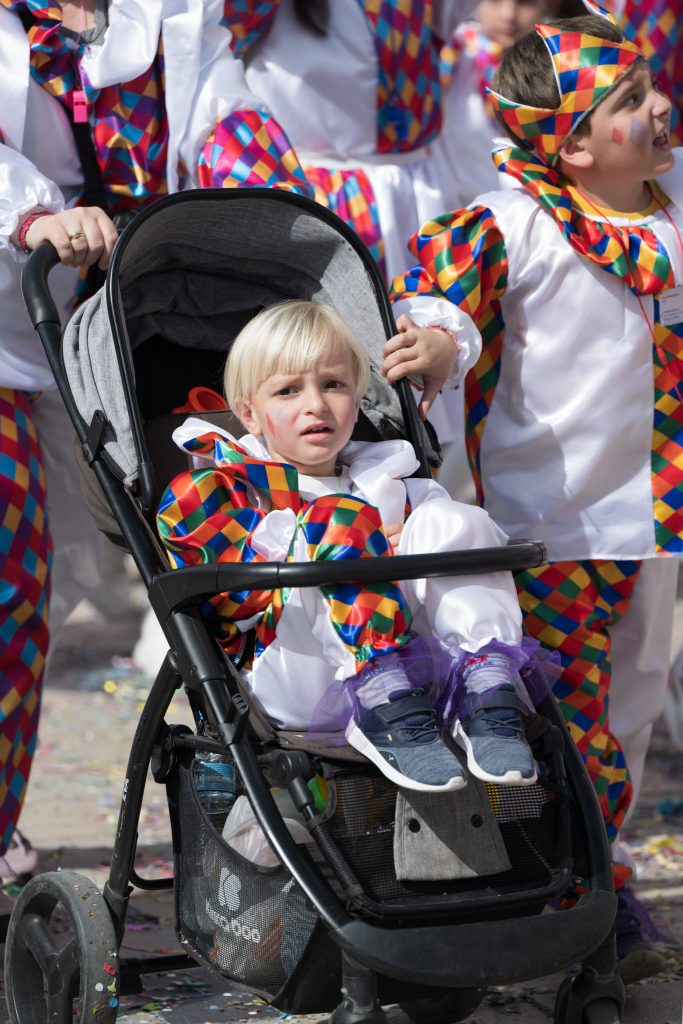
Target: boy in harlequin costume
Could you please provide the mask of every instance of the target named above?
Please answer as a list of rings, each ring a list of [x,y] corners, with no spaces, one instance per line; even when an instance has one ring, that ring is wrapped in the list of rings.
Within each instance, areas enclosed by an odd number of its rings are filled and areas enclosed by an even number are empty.
[[[307,301],[290,301],[265,309],[248,324],[232,345],[225,376],[227,400],[251,433],[237,440],[199,420],[188,419],[174,434],[175,442],[193,455],[199,468],[176,477],[162,497],[157,520],[160,534],[176,567],[216,561],[287,560],[334,560],[436,551],[502,545],[507,538],[482,509],[454,504],[438,483],[411,477],[418,465],[412,447],[406,441],[349,442],[370,374],[367,354],[332,308]],[[277,727],[329,732],[345,728],[348,742],[365,754],[396,784],[419,790],[456,790],[466,784],[465,770],[441,736],[436,712],[466,752],[469,771],[485,780],[516,786],[534,783],[537,771],[522,729],[524,687],[517,672],[528,660],[530,648],[521,642],[521,617],[511,577],[506,572],[459,578],[225,594],[212,600],[208,619],[230,652],[245,629],[256,629],[255,657],[245,677],[257,703]]]
[[[479,197],[468,209],[446,214],[424,225],[410,243],[419,266],[395,283],[396,311],[435,321],[434,304],[447,299],[471,312],[483,336],[483,353],[466,382],[468,445],[482,504],[512,538],[536,536],[547,545],[550,565],[518,574],[516,581],[527,630],[560,654],[564,670],[554,692],[595,785],[610,840],[615,841],[634,793],[627,763],[637,786],[653,721],[660,712],[665,691],[678,560],[683,549],[682,480],[683,411],[680,392],[683,315],[679,282],[683,282],[683,176],[668,137],[671,102],[659,91],[640,52],[603,13],[537,27],[510,49],[503,60],[490,95],[513,142],[494,153],[495,162],[516,187]],[[655,971],[662,959],[646,946],[648,922],[640,920],[628,886],[630,867],[614,862],[619,897],[618,946],[626,981]],[[384,370],[392,381],[403,374],[401,349],[394,340],[386,345]],[[609,697],[623,689],[630,697],[628,714],[608,721]]]

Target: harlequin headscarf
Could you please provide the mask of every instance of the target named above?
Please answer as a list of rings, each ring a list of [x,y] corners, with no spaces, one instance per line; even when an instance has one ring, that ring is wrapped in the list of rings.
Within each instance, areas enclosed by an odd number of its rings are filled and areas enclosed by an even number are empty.
[[[616,85],[620,79],[643,55],[633,43],[626,40],[618,43],[588,34],[558,29],[552,25],[535,25],[536,30],[545,44],[552,62],[561,102],[556,109],[538,108],[511,101],[493,91],[489,91],[492,104],[512,133],[535,152],[545,163],[552,166],[556,160],[561,146],[578,125],[605,97]],[[587,0],[583,2],[591,13],[601,16],[615,24],[615,20],[607,11]]]

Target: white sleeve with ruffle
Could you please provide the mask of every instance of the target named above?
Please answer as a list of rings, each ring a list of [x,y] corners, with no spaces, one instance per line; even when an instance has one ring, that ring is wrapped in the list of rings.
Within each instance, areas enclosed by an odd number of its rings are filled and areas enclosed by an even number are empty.
[[[461,309],[446,299],[428,295],[421,295],[397,300],[392,306],[395,320],[403,313],[409,316],[421,327],[441,327],[452,333],[457,340],[459,354],[455,365],[444,385],[447,388],[457,387],[462,383],[466,375],[478,360],[482,350],[482,341],[480,333],[471,317]]]
[[[21,223],[27,214],[38,207],[42,207],[54,213],[63,211],[65,205],[63,195],[55,184],[40,173],[30,161],[8,145],[0,143],[0,248],[8,251],[18,260],[24,260],[26,256],[13,240]]]

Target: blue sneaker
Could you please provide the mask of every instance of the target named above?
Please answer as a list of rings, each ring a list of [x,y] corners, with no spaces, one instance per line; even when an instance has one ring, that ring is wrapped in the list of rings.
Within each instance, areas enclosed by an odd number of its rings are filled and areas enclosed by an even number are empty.
[[[512,685],[505,684],[484,695],[470,694],[463,699],[460,716],[453,725],[453,738],[467,753],[467,766],[472,775],[484,781],[501,785],[526,786],[535,783],[537,778],[537,768],[530,748],[525,738],[522,717],[528,710],[517,695]]]
[[[462,789],[466,784],[466,774],[457,757],[449,748],[440,735],[435,706],[422,690],[398,693],[388,701],[370,709],[364,709],[358,704],[346,731],[347,741],[377,766],[385,777],[400,787],[426,792],[438,792]]]

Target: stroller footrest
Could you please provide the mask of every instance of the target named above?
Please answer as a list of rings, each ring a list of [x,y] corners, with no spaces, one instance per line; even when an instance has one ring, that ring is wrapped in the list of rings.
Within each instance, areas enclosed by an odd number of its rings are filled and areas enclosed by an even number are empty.
[[[387,929],[357,919],[330,933],[335,942],[354,957],[380,974],[420,984],[448,987],[473,988],[520,982],[551,974],[583,960],[603,943],[612,928],[616,911],[616,895],[606,891],[594,891],[585,895],[570,909],[551,913],[499,920],[413,928]]]

